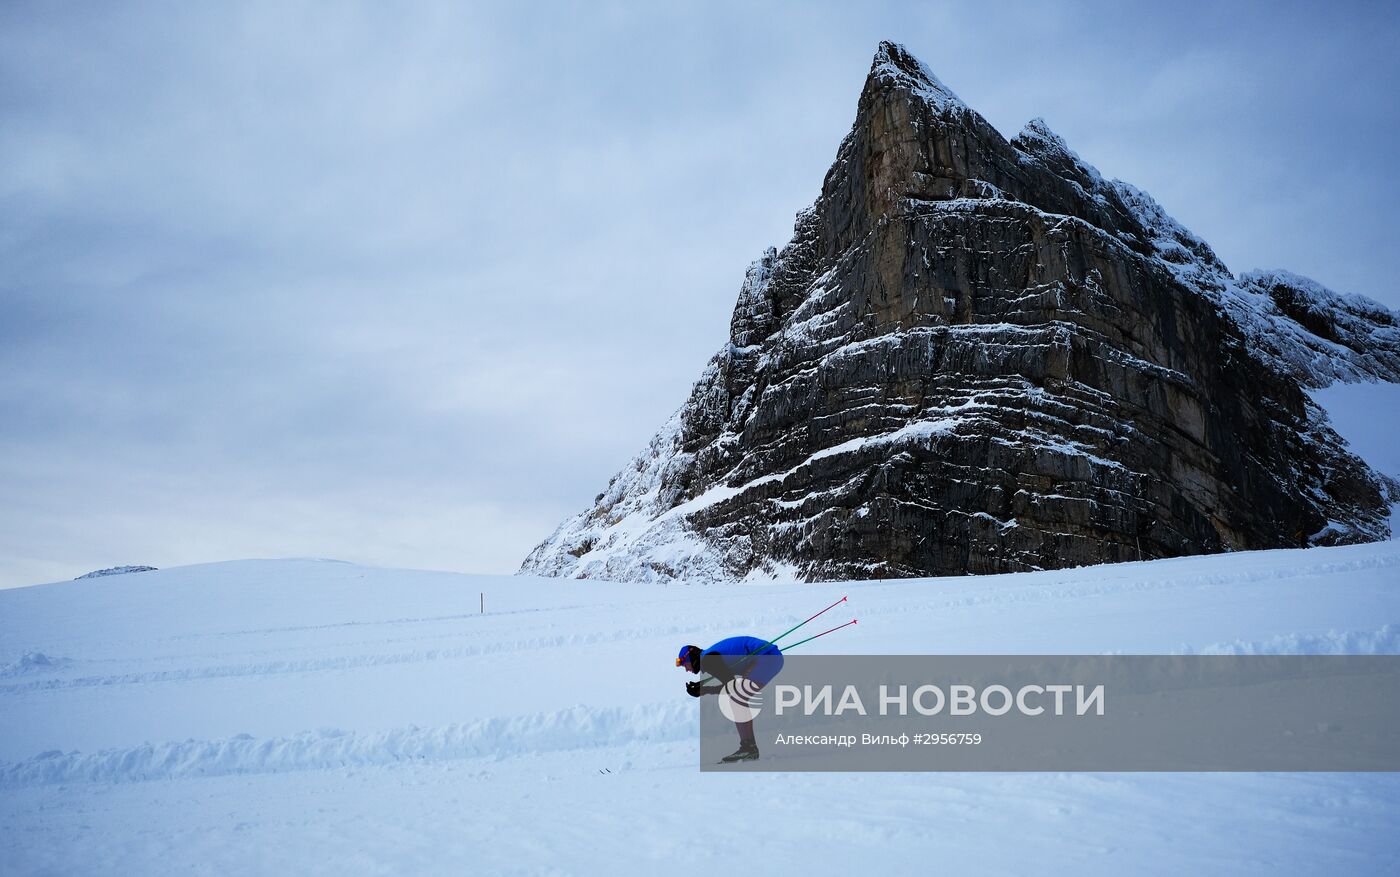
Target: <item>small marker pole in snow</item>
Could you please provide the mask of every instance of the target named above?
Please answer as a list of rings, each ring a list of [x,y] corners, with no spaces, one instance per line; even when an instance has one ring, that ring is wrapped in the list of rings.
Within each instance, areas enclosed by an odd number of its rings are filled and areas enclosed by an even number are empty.
[[[480,592],[480,613],[484,615],[484,592]]]

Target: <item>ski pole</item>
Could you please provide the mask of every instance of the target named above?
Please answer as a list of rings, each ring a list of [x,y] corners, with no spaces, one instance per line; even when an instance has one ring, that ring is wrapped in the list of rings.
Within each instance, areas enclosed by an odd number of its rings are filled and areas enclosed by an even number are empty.
[[[792,628],[786,631],[764,645],[763,648],[773,644],[795,631],[801,627],[835,607],[847,601],[847,596],[843,596],[842,598]]]
[[[812,640],[841,629],[858,623],[857,618],[850,621],[789,645],[785,648],[785,652],[789,652],[793,649]],[[746,666],[746,662],[742,662],[733,669],[736,675]],[[700,680],[702,684],[707,681],[717,681],[715,677],[707,674],[708,678]],[[750,653],[746,660],[765,656],[755,653]]]
[[[858,623],[857,618],[850,621],[784,647],[784,653],[785,653],[805,643],[835,631]],[[764,656],[756,653],[750,653],[750,657],[762,657]]]
[[[850,621],[784,647],[783,653],[786,653],[799,646],[825,635],[858,623],[857,618]],[[766,656],[756,652],[751,652],[732,669],[736,676],[754,660]],[[707,674],[705,679],[699,680],[702,684],[709,681],[718,681],[713,675]]]
[[[747,665],[756,656],[770,646],[774,645],[780,640],[797,630],[816,618],[848,600],[847,595],[817,613],[813,615],[752,651],[734,668],[736,672]],[[713,675],[707,674],[707,679],[699,680],[703,682],[715,680]]]
[[[790,650],[807,642],[848,626],[857,624],[858,620],[854,619],[844,624],[839,625],[823,632],[799,641],[786,647],[789,651]]]
[[[821,611],[804,621],[796,623],[782,633],[780,633],[745,656],[745,660],[739,661],[738,665],[735,665],[735,670],[750,664],[753,657],[755,657],[770,646],[776,646],[777,642],[785,636],[803,626],[814,618],[820,618],[820,616],[825,615],[833,609],[846,602],[846,596],[841,598]],[[790,645],[787,649],[791,649]]]

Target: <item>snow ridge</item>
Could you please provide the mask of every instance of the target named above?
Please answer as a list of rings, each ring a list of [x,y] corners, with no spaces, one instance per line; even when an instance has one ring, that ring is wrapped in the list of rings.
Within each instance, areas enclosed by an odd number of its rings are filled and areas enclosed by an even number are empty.
[[[17,763],[0,763],[0,788],[14,789],[32,786],[77,783],[126,783],[183,778],[333,769],[393,764],[408,761],[447,761],[632,744],[687,740],[694,732],[694,704],[675,701],[610,708],[574,707],[557,711],[521,716],[498,716],[436,728],[404,727],[376,733],[357,733],[333,728],[304,732],[290,737],[259,739],[243,733],[223,740],[185,740],[90,753],[49,751]]]
[[[1376,630],[1363,630],[1331,631],[1321,634],[1283,634],[1263,640],[1240,640],[1212,645],[1196,650],[1185,648],[1181,654],[1223,655],[1400,655],[1400,624],[1387,624]]]
[[[23,676],[46,673],[67,668],[73,664],[72,659],[61,657],[54,657],[41,652],[26,652],[17,660],[0,666],[0,678]],[[0,686],[0,691],[5,690]]]

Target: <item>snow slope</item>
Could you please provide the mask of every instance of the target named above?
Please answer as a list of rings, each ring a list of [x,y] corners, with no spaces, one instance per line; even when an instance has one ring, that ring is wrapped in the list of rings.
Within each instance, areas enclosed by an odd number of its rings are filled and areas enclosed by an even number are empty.
[[[846,592],[861,624],[815,643],[839,653],[1400,652],[1400,541],[1333,548],[1239,554],[1003,576],[812,585],[643,585],[386,570],[327,561],[241,561],[0,591],[0,873],[654,873],[682,862],[698,874],[737,864],[765,873],[826,873],[856,867],[893,872],[1016,873],[1074,868],[1087,873],[1379,873],[1400,868],[1400,778],[1387,774],[860,774],[701,775],[695,759],[696,708],[671,660],[678,646],[744,632],[770,636]]]

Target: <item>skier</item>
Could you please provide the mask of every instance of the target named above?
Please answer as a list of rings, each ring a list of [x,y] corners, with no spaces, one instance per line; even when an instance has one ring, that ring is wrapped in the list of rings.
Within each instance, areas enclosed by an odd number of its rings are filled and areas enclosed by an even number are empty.
[[[784,663],[780,648],[767,641],[751,636],[736,636],[723,639],[705,650],[693,645],[682,646],[675,664],[694,674],[707,673],[716,680],[709,684],[697,679],[686,684],[686,692],[694,697],[724,692],[731,700],[746,705],[751,697],[775,677]],[[723,763],[758,760],[759,754],[754,735],[752,718],[743,722],[735,721],[741,744],[737,751],[722,759]]]

